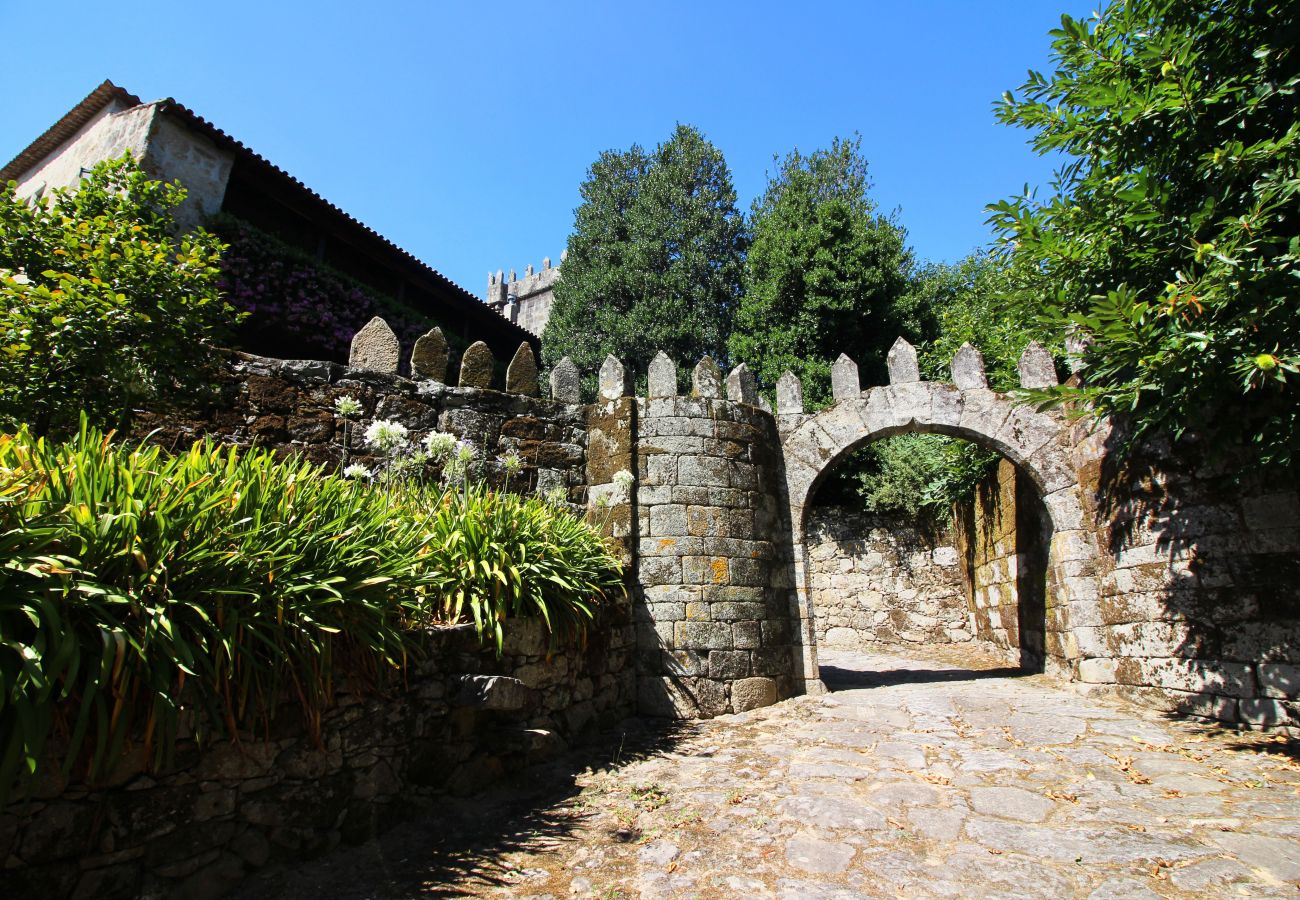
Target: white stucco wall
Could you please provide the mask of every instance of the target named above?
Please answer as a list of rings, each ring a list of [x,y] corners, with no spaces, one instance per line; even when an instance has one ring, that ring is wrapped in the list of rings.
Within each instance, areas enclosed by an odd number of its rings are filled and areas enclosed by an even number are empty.
[[[189,230],[201,224],[211,215],[220,210],[233,163],[233,154],[218,148],[210,139],[188,129],[166,114],[155,116],[143,163],[146,170],[156,177],[166,181],[179,180],[187,190],[187,199],[176,211],[175,216],[182,229]]]
[[[43,190],[76,185],[81,179],[81,172],[100,160],[120,156],[129,148],[138,158],[144,154],[155,109],[150,105],[124,109],[118,101],[113,101],[43,161],[19,177],[17,195],[22,198],[28,198]]]
[[[220,209],[233,161],[232,154],[219,149],[208,139],[189,130],[158,110],[158,103],[152,103],[126,108],[118,101],[113,101],[41,162],[18,177],[17,195],[23,199],[59,187],[75,186],[81,179],[83,170],[102,160],[119,157],[129,149],[151,175],[167,181],[178,180],[187,188],[187,201],[175,212],[182,229],[189,230]]]

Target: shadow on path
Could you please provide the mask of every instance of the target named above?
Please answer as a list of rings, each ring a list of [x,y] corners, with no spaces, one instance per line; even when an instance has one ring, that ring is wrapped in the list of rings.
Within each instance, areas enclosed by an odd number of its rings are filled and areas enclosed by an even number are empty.
[[[590,814],[577,798],[583,788],[576,783],[580,773],[620,768],[645,757],[668,752],[697,730],[692,723],[633,718],[602,734],[596,740],[547,764],[526,768],[467,798],[437,797],[432,805],[362,845],[340,846],[327,855],[296,866],[279,864],[257,872],[228,896],[256,900],[300,900],[427,897],[440,898],[476,896],[505,889],[527,887],[528,874],[510,865],[510,854],[553,851],[573,838],[573,832]],[[624,840],[620,834],[610,833],[611,840]]]
[[[884,687],[900,685],[971,681],[976,680],[1026,677],[1037,673],[1031,669],[1011,666],[1005,666],[987,669],[949,669],[897,668],[879,671],[848,669],[830,665],[823,665],[819,667],[820,677],[830,691],[875,687]]]

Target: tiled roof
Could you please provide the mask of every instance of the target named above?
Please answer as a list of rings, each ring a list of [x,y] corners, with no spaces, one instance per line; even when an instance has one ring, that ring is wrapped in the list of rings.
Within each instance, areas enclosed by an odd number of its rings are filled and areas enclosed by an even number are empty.
[[[536,336],[506,319],[482,303],[479,298],[327,200],[295,178],[171,97],[157,102],[159,111],[182,120],[188,127],[203,134],[219,146],[232,152],[237,160],[252,170],[285,188],[325,217],[334,219],[369,242],[382,252],[393,257],[447,289],[444,299],[468,314],[496,327],[504,326],[508,332],[516,332],[519,340],[536,340]],[[0,170],[0,183],[16,178],[36,165],[70,138],[105,106],[117,99],[127,108],[142,105],[140,98],[106,80]]]

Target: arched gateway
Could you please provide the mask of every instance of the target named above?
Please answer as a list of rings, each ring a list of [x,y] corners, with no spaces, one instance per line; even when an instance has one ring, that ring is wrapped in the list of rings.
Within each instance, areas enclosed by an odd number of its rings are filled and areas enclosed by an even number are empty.
[[[1047,666],[1069,675],[1079,651],[1070,631],[1070,601],[1096,599],[1097,589],[1093,563],[1097,554],[1093,535],[1086,530],[1069,430],[1061,416],[1038,412],[988,388],[980,353],[966,344],[952,361],[953,384],[921,381],[914,349],[900,338],[889,354],[890,384],[861,391],[856,364],[842,355],[833,368],[834,405],[814,415],[803,414],[800,384],[788,373],[778,386],[778,415],[791,534],[799,653],[797,674],[807,690],[820,690],[804,534],[806,510],[820,480],[847,452],[869,441],[906,433],[936,433],[962,438],[1003,455],[1023,471],[1037,487],[1053,531],[1049,550],[1046,628],[1057,639],[1048,646]],[[1051,357],[1042,348],[1032,344],[1020,361],[1021,382],[1024,387],[1042,387],[1057,383]]]

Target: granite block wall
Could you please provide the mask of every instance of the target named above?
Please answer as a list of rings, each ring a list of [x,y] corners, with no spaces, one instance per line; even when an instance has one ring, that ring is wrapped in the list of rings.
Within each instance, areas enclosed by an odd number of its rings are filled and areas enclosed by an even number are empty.
[[[1234,465],[1241,474],[1228,475],[1229,461],[1190,440],[1175,448],[1166,442],[1153,442],[1122,465],[1111,451],[1115,438],[1107,429],[1093,434],[1079,433],[1080,445],[1092,447],[1079,472],[1098,524],[1098,539],[1104,551],[1097,563],[1099,589],[1095,604],[1076,613],[1071,623],[1082,654],[1077,675],[1082,689],[1115,691],[1145,705],[1249,726],[1300,729],[1300,490],[1286,477]]]
[[[772,417],[759,408],[714,397],[652,397],[639,402],[636,510],[639,537],[638,652],[640,661],[642,710],[659,713],[710,716],[766,705],[793,693],[788,601],[789,575],[779,544],[782,531],[775,449],[777,441]]]
[[[287,702],[267,733],[251,733],[201,749],[188,739],[180,742],[173,765],[146,772],[141,754],[133,752],[104,783],[94,785],[52,777],[37,785],[32,795],[0,810],[0,896],[42,898],[214,897],[230,889],[249,872],[271,862],[293,861],[324,853],[338,844],[360,842],[412,814],[437,815],[437,797],[471,792],[510,772],[553,757],[596,727],[611,725],[634,712],[636,680],[630,661],[634,638],[626,601],[610,606],[586,646],[549,651],[540,622],[520,619],[509,623],[502,658],[482,648],[468,626],[429,631],[422,660],[381,690],[344,683],[323,719],[319,745],[307,734],[295,703]]]
[[[234,445],[268,447],[330,466],[342,465],[345,439],[348,449],[346,459],[373,467],[379,462],[363,441],[365,425],[377,419],[393,419],[406,426],[417,440],[435,429],[474,443],[483,462],[478,473],[494,484],[523,492],[563,488],[572,503],[585,503],[587,414],[585,406],[477,387],[461,387],[320,361],[281,360],[232,352],[217,372],[216,395],[206,407],[188,412],[142,412],[132,433],[178,448],[206,436]],[[334,413],[334,401],[347,395],[360,401],[363,413],[350,425]],[[507,484],[497,457],[516,451],[523,460],[522,472]]]
[[[972,498],[954,508],[954,535],[965,591],[971,611],[976,638],[1006,653],[1009,661],[1035,669],[1043,667],[1048,621],[1046,606],[1051,590],[1047,557],[1051,536],[1050,523],[1043,520],[1034,484],[1004,458],[976,490]],[[1055,635],[1054,656],[1062,656],[1060,636]]]
[[[881,517],[843,508],[814,506],[809,511],[806,525],[809,563],[810,595],[814,616],[814,633],[820,647],[832,649],[868,650],[969,642],[973,637],[967,593],[952,534],[931,533],[896,517]]]

